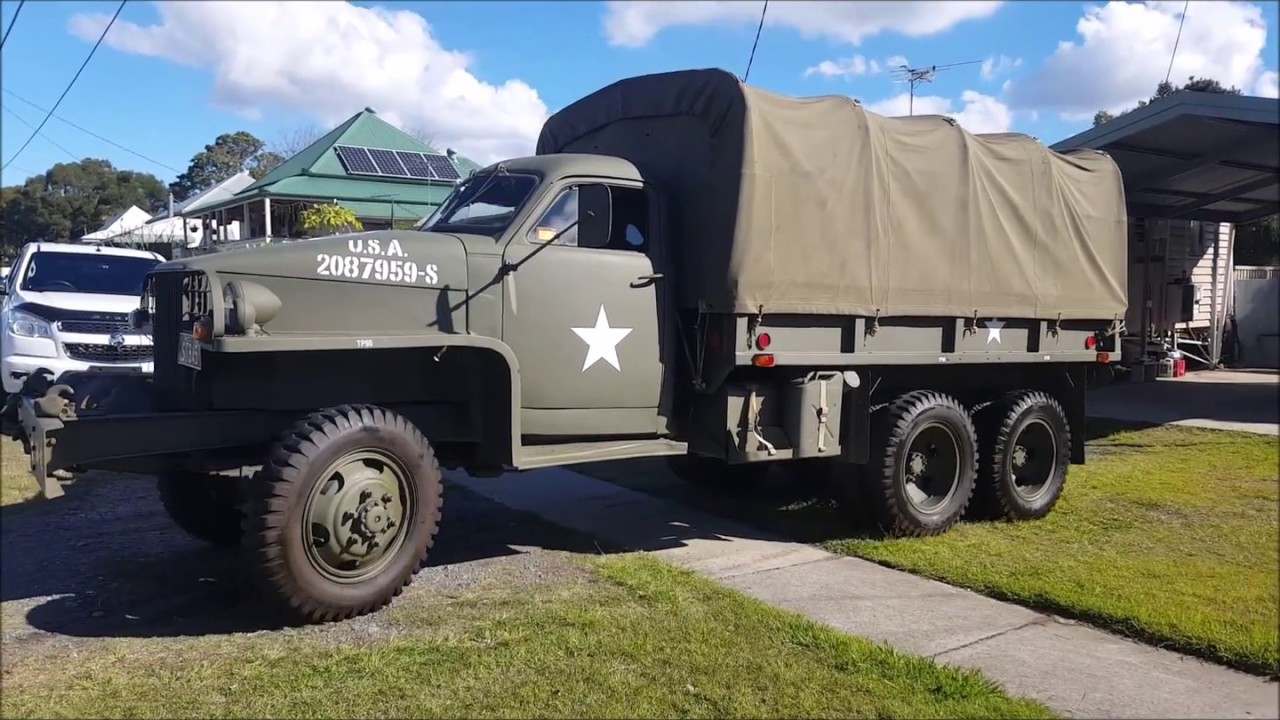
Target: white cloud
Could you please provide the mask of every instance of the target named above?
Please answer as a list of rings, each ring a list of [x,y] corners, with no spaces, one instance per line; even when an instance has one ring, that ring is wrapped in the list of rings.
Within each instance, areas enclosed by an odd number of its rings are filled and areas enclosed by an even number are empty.
[[[797,31],[805,38],[823,38],[854,44],[881,33],[896,32],[911,37],[922,37],[942,32],[964,21],[990,17],[1002,3],[997,1],[975,0],[924,0],[919,2],[867,1],[856,2],[812,2],[800,1],[778,2],[769,6],[765,22],[767,26],[783,26]],[[691,1],[614,0],[608,3],[604,19],[604,32],[610,44],[629,47],[643,47],[664,29],[681,26],[729,25],[754,28],[761,15],[762,5],[756,2],[699,0]]]
[[[1276,98],[1280,97],[1280,74],[1275,71],[1267,71],[1260,74],[1252,90],[1252,93],[1259,96],[1271,98]]]
[[[806,78],[815,75],[819,75],[823,77],[844,77],[877,74],[882,70],[880,63],[873,59],[869,60],[860,54],[852,57],[835,60],[822,61],[817,65],[806,69],[803,74]]]
[[[900,55],[894,55],[886,59],[885,63],[887,67],[894,68],[899,68],[905,66],[910,66],[907,57]]]
[[[530,153],[549,110],[532,87],[515,78],[496,85],[483,81],[470,71],[471,57],[442,47],[421,15],[407,11],[355,6],[346,2],[158,2],[160,20],[156,25],[117,21],[104,43],[119,51],[169,60],[183,65],[210,69],[214,74],[213,101],[249,115],[277,109],[303,112],[322,123],[334,125],[366,106],[373,106],[384,119],[401,126],[425,129],[441,147],[451,147],[481,162]],[[70,19],[70,32],[82,39],[95,41],[107,19],[99,14],[77,14]]]
[[[915,96],[913,106],[908,92],[893,97],[866,105],[867,109],[877,114],[892,117],[909,115],[944,115],[952,117],[965,129],[974,133],[995,133],[1008,131],[1012,125],[1012,111],[996,98],[971,90],[962,92],[961,100],[963,107],[955,112],[951,99],[935,96]]]
[[[1168,71],[1184,3],[1176,0],[1164,2],[1114,2],[1088,7],[1076,26],[1079,41],[1063,41],[1038,72],[1010,87],[1009,100],[1012,107],[1052,109],[1068,117],[1091,117],[1099,108],[1114,112],[1129,109],[1151,96]],[[1207,77],[1247,90],[1266,89],[1262,54],[1268,32],[1259,6],[1249,2],[1190,2],[1170,77],[1171,83],[1184,84],[1190,76]]]
[[[1001,54],[1002,55],[989,57],[984,60],[981,65],[981,77],[987,81],[992,81],[999,76],[1005,74],[1022,65],[1022,58],[1013,59]]]

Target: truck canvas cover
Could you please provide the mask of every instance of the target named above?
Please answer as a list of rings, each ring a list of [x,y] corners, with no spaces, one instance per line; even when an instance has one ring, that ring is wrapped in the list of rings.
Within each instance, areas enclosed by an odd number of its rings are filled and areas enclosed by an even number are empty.
[[[881,117],[843,96],[791,99],[745,85],[723,70],[693,70],[643,76],[614,83],[564,108],[546,121],[537,144],[537,154],[572,152],[616,155],[631,161],[668,199],[666,224],[677,259],[681,305],[722,312],[773,312],[859,315],[1111,319],[1124,316],[1127,293],[1127,222],[1121,175],[1114,161],[1093,149],[1056,153],[1030,137],[1014,133],[973,135],[943,116]]]

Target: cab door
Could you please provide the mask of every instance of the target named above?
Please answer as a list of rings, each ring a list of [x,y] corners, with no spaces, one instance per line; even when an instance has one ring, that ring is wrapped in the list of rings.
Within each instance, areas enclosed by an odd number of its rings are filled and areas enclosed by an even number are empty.
[[[655,435],[658,431],[664,369],[660,336],[660,296],[664,286],[651,229],[656,224],[649,195],[643,185],[618,182],[584,182],[557,187],[505,249],[503,340],[513,349],[520,365],[522,429],[524,435],[559,436]]]

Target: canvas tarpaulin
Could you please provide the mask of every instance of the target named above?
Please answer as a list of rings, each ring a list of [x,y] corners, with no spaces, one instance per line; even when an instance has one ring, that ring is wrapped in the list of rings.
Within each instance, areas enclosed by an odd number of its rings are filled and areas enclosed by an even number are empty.
[[[580,152],[616,155],[631,161],[666,198],[669,241],[677,258],[681,304],[723,312],[769,312],[895,316],[1015,317],[1095,319],[1123,318],[1127,294],[1127,220],[1120,172],[1110,157],[1092,150],[1054,152],[1032,138],[1014,133],[974,135],[941,116],[887,118],[871,113],[847,97],[788,98],[741,84],[735,76],[722,70],[693,70],[623,79],[568,106],[547,120],[538,142],[537,153]]]

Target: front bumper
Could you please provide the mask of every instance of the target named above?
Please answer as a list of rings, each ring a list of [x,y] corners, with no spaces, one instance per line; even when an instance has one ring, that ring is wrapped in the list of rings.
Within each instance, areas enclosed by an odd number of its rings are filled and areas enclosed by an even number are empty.
[[[4,392],[8,394],[19,393],[28,377],[41,370],[47,370],[52,374],[55,381],[68,373],[103,370],[113,372],[128,372],[148,374],[152,373],[154,368],[153,362],[96,364],[63,357],[42,357],[19,355],[6,355],[0,361],[0,377]]]

